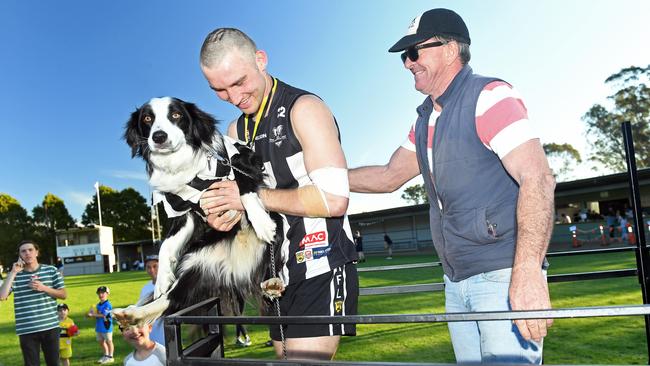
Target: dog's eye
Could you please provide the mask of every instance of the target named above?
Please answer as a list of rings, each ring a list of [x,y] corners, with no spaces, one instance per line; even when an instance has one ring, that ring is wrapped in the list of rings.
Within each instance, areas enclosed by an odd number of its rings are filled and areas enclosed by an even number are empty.
[[[179,119],[181,118],[181,114],[178,112],[173,112],[171,115],[172,119]]]
[[[152,123],[153,119],[152,117],[147,115],[148,116],[144,116],[143,121],[143,122],[148,124]]]

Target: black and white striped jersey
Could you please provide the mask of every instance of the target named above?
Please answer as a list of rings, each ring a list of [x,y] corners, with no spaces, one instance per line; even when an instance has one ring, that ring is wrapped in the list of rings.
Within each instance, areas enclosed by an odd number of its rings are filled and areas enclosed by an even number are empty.
[[[349,262],[356,260],[357,256],[347,215],[331,218],[312,218],[282,214],[284,222],[284,241],[282,245],[282,253],[284,265],[282,272],[282,278],[286,285],[292,284],[322,274]],[[293,87],[274,78],[277,85],[268,107],[268,112],[254,131],[254,116],[248,116],[248,136],[253,136],[254,141],[253,148],[256,154],[263,159],[266,176],[265,183],[269,188],[278,189],[296,188],[312,184],[305,167],[302,148],[292,129],[290,118],[290,111],[298,97],[311,93]],[[242,114],[237,121],[237,134],[241,140],[247,135],[244,129],[246,116]]]

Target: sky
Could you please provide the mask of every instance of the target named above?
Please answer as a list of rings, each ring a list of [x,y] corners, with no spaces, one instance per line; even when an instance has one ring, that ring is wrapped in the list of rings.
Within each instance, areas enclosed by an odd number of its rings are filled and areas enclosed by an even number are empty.
[[[152,97],[173,96],[192,102],[222,121],[221,130],[240,114],[236,108],[216,98],[200,72],[198,54],[205,35],[217,27],[236,27],[249,34],[269,57],[268,71],[279,79],[321,96],[337,118],[348,167],[385,164],[407,135],[416,117],[415,109],[425,97],[414,89],[412,74],[403,68],[399,55],[386,52],[405,32],[411,20],[422,12],[435,7],[451,8],[462,16],[468,26],[472,42],[470,65],[476,73],[505,79],[521,93],[542,143],[571,143],[585,158],[590,153],[582,117],[594,103],[605,103],[614,90],[603,80],[625,67],[650,65],[649,28],[650,1],[641,0],[449,1],[339,0],[213,1],[128,0],[96,1],[44,1],[4,0],[0,2],[0,127],[3,135],[0,145],[0,192],[16,198],[29,213],[50,192],[63,199],[73,218],[80,219],[87,203],[93,198],[95,182],[120,190],[131,186],[148,198],[150,193],[142,161],[130,157],[130,150],[121,137],[130,113]],[[373,195],[351,194],[349,214],[406,205],[400,191],[390,194]],[[575,170],[576,179],[596,175],[585,163]],[[417,178],[402,188],[419,182]]]

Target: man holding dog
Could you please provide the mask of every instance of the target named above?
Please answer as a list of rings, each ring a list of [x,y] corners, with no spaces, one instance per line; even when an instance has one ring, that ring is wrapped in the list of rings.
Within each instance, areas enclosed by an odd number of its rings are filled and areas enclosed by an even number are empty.
[[[228,135],[246,142],[264,162],[266,173],[265,183],[269,188],[260,190],[259,195],[267,210],[280,213],[284,223],[284,241],[281,248],[284,265],[279,273],[286,287],[280,299],[281,314],[289,316],[308,315],[356,315],[358,288],[358,278],[353,262],[358,258],[346,214],[349,193],[346,163],[339,139],[339,131],[332,113],[323,101],[311,93],[293,87],[270,75],[267,69],[268,56],[245,34],[238,29],[220,28],[209,34],[203,44],[200,58],[202,71],[210,87],[220,99],[236,106],[243,114],[228,127]],[[341,335],[355,335],[354,325],[289,325],[283,327],[288,359],[331,359],[335,354]],[[230,181],[217,182],[202,196],[201,205],[208,215],[208,223],[217,230],[230,230],[240,219],[243,208],[236,183]],[[272,325],[271,334],[277,356],[282,357],[280,328]],[[237,215],[221,214],[229,210],[237,210]]]
[[[378,193],[394,191],[420,173],[429,197],[432,239],[444,269],[446,312],[459,312],[547,309],[551,307],[545,271],[545,256],[552,230],[555,182],[538,137],[532,130],[523,101],[510,85],[500,80],[474,74],[469,65],[470,33],[460,15],[448,9],[432,9],[415,18],[404,35],[388,52],[401,52],[403,66],[414,75],[415,88],[427,96],[422,105],[417,108],[418,117],[405,143],[395,151],[386,165],[362,167],[349,170],[350,190],[356,192]],[[515,320],[516,328],[510,321],[454,322],[448,324],[457,362],[461,363],[492,362],[541,363],[543,338],[553,321],[545,319]]]

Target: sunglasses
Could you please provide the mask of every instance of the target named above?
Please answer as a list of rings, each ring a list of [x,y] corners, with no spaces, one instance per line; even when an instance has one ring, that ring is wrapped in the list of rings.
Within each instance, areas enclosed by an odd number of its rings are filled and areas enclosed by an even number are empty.
[[[447,41],[437,41],[434,42],[412,46],[408,48],[400,55],[403,63],[405,63],[407,58],[413,62],[415,62],[419,58],[419,54],[418,50],[426,48],[437,47],[444,45],[448,43]]]

